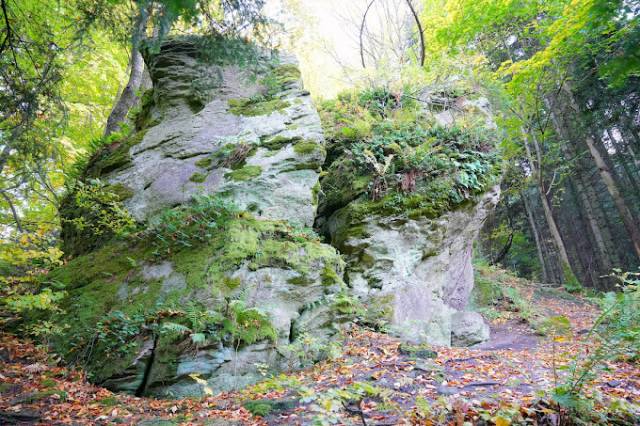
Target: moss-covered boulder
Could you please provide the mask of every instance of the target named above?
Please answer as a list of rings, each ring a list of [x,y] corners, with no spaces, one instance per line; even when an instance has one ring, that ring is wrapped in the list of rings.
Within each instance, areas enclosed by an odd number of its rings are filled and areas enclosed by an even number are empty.
[[[425,94],[419,101],[384,89],[376,89],[354,94],[346,94],[324,105],[321,113],[328,140],[328,159],[321,187],[317,225],[331,242],[344,256],[347,263],[346,279],[353,294],[357,295],[369,309],[380,313],[383,317],[376,320],[407,341],[449,345],[459,321],[453,321],[457,312],[465,310],[473,284],[472,246],[486,216],[498,202],[499,190],[497,184],[500,171],[495,145],[498,138],[484,102],[463,97],[442,99],[443,94],[438,94],[438,103],[433,101],[435,94]],[[479,339],[487,339],[486,328],[476,327],[484,333]],[[474,341],[472,335],[455,343]]]
[[[133,133],[117,135],[104,143],[79,172],[77,183],[63,204],[64,246],[69,261],[50,275],[51,282],[65,285],[67,295],[55,320],[64,330],[51,344],[69,361],[86,367],[92,380],[114,390],[163,396],[198,396],[210,390],[236,389],[259,379],[264,368],[273,371],[300,363],[290,358],[298,356],[291,348],[300,336],[312,336],[326,343],[352,312],[345,307],[344,263],[336,249],[322,242],[311,228],[316,213],[319,172],[327,153],[318,114],[301,85],[299,72],[293,63],[262,58],[258,49],[240,43],[252,65],[217,53],[219,39],[212,44],[195,37],[165,40],[158,51],[147,50],[145,57],[154,85],[144,104]]]

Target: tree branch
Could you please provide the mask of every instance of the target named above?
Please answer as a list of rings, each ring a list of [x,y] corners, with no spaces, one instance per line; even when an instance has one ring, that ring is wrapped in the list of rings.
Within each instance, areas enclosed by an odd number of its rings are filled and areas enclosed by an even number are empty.
[[[373,4],[375,0],[371,0],[366,9],[363,16],[362,21],[360,28],[359,37],[360,50],[361,62],[363,68],[367,68],[366,67],[364,55],[364,47],[363,34],[365,29],[366,23],[366,18],[370,9]]]
[[[422,25],[420,21],[417,13],[410,0],[405,0],[410,9],[415,21],[419,31],[420,41],[421,46],[420,57],[420,67],[424,66],[425,60],[425,50],[424,31]]]

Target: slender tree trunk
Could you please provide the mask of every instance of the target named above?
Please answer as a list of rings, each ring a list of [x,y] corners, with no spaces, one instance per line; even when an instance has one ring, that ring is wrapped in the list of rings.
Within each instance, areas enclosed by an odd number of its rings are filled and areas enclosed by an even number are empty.
[[[569,216],[567,223],[563,228],[565,235],[569,234],[568,240],[571,244],[573,250],[569,250],[577,260],[574,264],[576,273],[581,272],[580,278],[580,282],[584,285],[595,288],[599,288],[599,275],[602,259],[599,253],[593,251],[592,246],[595,238],[589,232],[589,223],[577,194],[574,180],[568,177],[565,181],[568,196],[566,202],[574,205],[561,210],[565,212],[565,217]]]
[[[564,267],[571,268],[567,251],[556,222],[553,216],[552,211],[546,193],[545,186],[542,179],[542,175],[538,165],[541,164],[541,151],[537,140],[533,134],[529,134],[525,129],[522,129],[525,148],[533,174],[539,188],[540,196],[545,217],[553,239]],[[531,151],[529,137],[531,137],[535,148],[537,161],[534,159]]]
[[[22,234],[23,230],[21,220],[17,210],[13,202],[10,197],[9,197],[5,191],[0,190],[0,193],[7,203],[8,204],[15,222],[17,231]]]
[[[104,134],[106,136],[120,129],[121,123],[124,122],[130,109],[138,100],[137,92],[140,88],[143,81],[145,66],[144,61],[139,49],[142,40],[144,36],[149,16],[149,12],[141,7],[133,30],[131,52],[129,63],[129,80],[112,110],[108,118]]]
[[[624,135],[620,142],[614,141],[613,134],[609,129],[605,129],[604,132],[616,149],[616,156],[612,157],[605,148],[603,155],[608,162],[607,163],[610,169],[615,169],[614,164],[620,164],[624,172],[624,176],[633,189],[631,193],[634,199],[635,205],[640,205],[640,186],[633,170],[631,170],[629,163],[631,160],[635,165],[635,154],[631,146],[624,139]],[[603,149],[598,150],[602,153]],[[619,172],[617,176],[621,176]],[[620,161],[616,161],[617,158]]]
[[[537,253],[539,261],[542,271],[542,280],[544,283],[548,283],[551,281],[547,270],[544,256],[539,234],[532,210],[527,198],[527,195],[523,192],[521,192],[521,198],[523,201],[524,206],[532,233],[534,238]]]
[[[598,222],[594,207],[593,200],[584,185],[579,175],[574,182],[577,195],[584,211],[585,217],[588,223],[593,236],[593,238],[601,260],[601,265],[604,270],[603,272],[608,272],[612,266],[610,259],[610,257],[602,230]]]

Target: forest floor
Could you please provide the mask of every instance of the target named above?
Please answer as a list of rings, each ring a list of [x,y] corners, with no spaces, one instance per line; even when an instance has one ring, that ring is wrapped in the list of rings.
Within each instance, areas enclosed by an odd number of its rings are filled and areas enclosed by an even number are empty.
[[[594,350],[588,333],[598,313],[597,308],[583,299],[552,288],[546,290],[515,280],[510,285],[518,288],[521,306],[529,306],[538,318],[525,320],[512,301],[501,299],[494,301],[491,340],[474,348],[432,347],[438,356],[428,351],[408,354],[401,350],[400,341],[387,335],[362,329],[354,329],[345,334],[342,353],[334,359],[324,361],[307,370],[276,376],[240,392],[226,393],[201,399],[160,400],[116,394],[88,383],[81,372],[68,370],[54,362],[53,357],[28,342],[6,334],[0,335],[0,424],[115,424],[166,425],[189,424],[225,425],[268,425],[329,424],[363,425],[430,424],[496,424],[501,426],[524,422],[531,424],[559,424],[558,411],[542,395],[562,383],[567,372],[563,367],[575,356],[583,356]],[[584,393],[594,397],[595,409],[605,412],[620,401],[640,404],[640,365],[616,361],[610,364],[586,386]],[[552,333],[542,336],[535,333],[532,324],[557,315],[568,317],[571,331],[560,336]],[[265,416],[252,415],[248,408]]]

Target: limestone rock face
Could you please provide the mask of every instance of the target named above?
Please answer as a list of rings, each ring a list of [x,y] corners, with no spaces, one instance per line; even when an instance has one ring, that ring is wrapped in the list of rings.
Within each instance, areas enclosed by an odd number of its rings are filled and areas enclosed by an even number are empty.
[[[78,256],[52,275],[68,286],[64,321],[73,326],[56,344],[58,350],[84,362],[95,381],[117,391],[164,396],[202,396],[204,385],[215,391],[239,388],[260,379],[259,368],[275,371],[300,364],[292,354],[300,336],[310,336],[324,343],[345,319],[344,300],[338,309],[335,302],[346,289],[342,279],[344,263],[334,248],[320,241],[308,228],[314,223],[319,172],[326,155],[319,117],[294,63],[286,59],[276,62],[263,61],[256,75],[250,66],[207,60],[198,39],[183,38],[164,41],[158,53],[144,54],[154,85],[152,95],[146,95],[134,135],[106,146],[91,159],[84,176],[99,179],[113,188],[126,188],[123,206],[145,229],[142,243],[134,239],[105,239],[71,252]],[[173,240],[184,238],[177,229],[194,219],[189,206],[200,195],[217,198],[235,207],[224,219],[206,219],[199,228],[192,228],[189,242],[177,246]],[[159,233],[169,249],[152,250]],[[69,233],[77,243],[90,236],[82,231]],[[305,354],[307,363],[323,355],[319,352]],[[179,214],[178,223],[161,224]]]
[[[331,216],[327,226],[339,250],[344,253],[348,264],[346,278],[353,292],[370,304],[383,306],[390,314],[390,326],[396,334],[411,342],[426,342],[439,345],[452,345],[452,333],[456,334],[456,327],[467,327],[454,319],[467,306],[473,285],[472,247],[486,216],[495,206],[499,197],[499,187],[495,186],[475,203],[445,214],[435,219],[412,219],[401,217],[371,215],[357,222],[351,221],[345,211],[338,211]],[[349,229],[358,229],[360,235],[350,236],[341,240],[340,236],[349,234]],[[463,344],[472,339],[454,339],[453,344]],[[488,339],[488,334],[479,333],[480,341]]]
[[[160,54],[146,56],[154,86],[153,103],[147,114],[158,123],[147,130],[139,143],[130,149],[131,162],[107,175],[109,183],[126,185],[134,195],[124,203],[137,220],[143,220],[165,208],[184,203],[194,194],[202,192],[208,194],[225,193],[240,209],[252,211],[256,217],[268,219],[287,219],[293,224],[311,226],[316,212],[312,189],[318,180],[318,170],[324,160],[324,139],[318,115],[308,93],[302,90],[298,69],[286,58],[272,71],[280,84],[276,94],[269,94],[270,99],[252,103],[248,100],[264,98],[265,88],[256,83],[252,72],[234,65],[224,66],[199,61],[197,47],[188,41],[163,44]],[[241,143],[247,153],[232,151]]]

